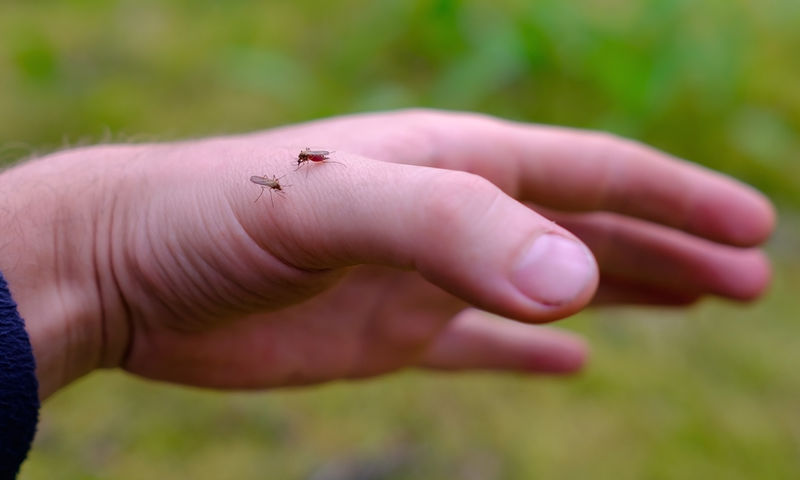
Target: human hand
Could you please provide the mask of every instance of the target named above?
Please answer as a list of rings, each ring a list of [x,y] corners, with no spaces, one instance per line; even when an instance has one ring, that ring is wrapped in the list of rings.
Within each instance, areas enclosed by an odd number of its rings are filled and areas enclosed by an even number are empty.
[[[93,147],[62,152],[17,167],[0,175],[7,236],[0,261],[31,335],[44,397],[78,376],[101,366],[120,367],[150,378],[221,388],[262,388],[370,376],[408,366],[454,369],[482,368],[555,373],[574,371],[584,362],[585,346],[573,335],[530,324],[564,317],[584,308],[597,288],[596,302],[684,304],[709,293],[742,300],[757,297],[769,282],[768,262],[755,247],[768,237],[775,218],[770,204],[757,192],[728,178],[629,141],[597,133],[513,123],[473,114],[408,111],[335,118],[253,134],[167,144]],[[254,202],[260,190],[248,180],[252,175],[280,176],[286,195]],[[331,163],[308,165],[295,172],[292,163],[305,146],[335,151]],[[595,260],[570,232],[574,232],[594,253]],[[508,318],[489,317],[476,307]]]

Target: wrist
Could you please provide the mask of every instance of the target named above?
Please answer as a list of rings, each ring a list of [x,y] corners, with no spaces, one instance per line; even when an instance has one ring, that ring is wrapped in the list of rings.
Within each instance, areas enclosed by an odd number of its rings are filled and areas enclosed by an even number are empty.
[[[107,197],[103,192],[107,185],[94,179],[103,177],[95,169],[103,164],[90,160],[109,147],[101,147],[63,152],[22,164],[0,174],[0,191],[6,193],[0,200],[2,242],[0,246],[0,270],[5,276],[21,316],[25,321],[36,361],[40,398],[44,399],[66,384],[107,363],[104,357],[108,342],[108,333],[104,327],[103,300],[97,277],[98,265],[97,248],[102,234],[98,228],[98,216]]]

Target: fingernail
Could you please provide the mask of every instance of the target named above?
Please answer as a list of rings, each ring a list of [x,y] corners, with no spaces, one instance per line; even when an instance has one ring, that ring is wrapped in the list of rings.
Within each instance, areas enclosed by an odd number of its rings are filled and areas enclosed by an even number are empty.
[[[580,295],[596,275],[596,265],[593,258],[587,249],[575,241],[556,234],[544,234],[539,237],[524,255],[512,274],[512,281],[518,289],[532,299],[542,304],[554,306],[568,303]]]

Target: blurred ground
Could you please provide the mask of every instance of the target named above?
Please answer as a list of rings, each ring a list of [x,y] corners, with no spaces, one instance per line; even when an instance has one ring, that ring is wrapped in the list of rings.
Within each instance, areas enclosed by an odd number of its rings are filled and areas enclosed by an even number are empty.
[[[150,478],[467,479],[590,478],[652,478],[800,479],[800,408],[799,339],[800,225],[800,87],[800,3],[795,0],[489,1],[341,1],[257,2],[245,1],[5,1],[0,8],[0,161],[9,162],[31,154],[83,143],[169,139],[258,129],[340,113],[419,106],[481,111],[519,120],[601,129],[632,137],[755,184],[781,205],[783,222],[769,249],[778,268],[775,285],[765,300],[749,307],[710,300],[687,312],[636,309],[594,310],[561,324],[585,334],[594,346],[594,362],[581,377],[565,381],[482,375],[452,376],[408,373],[377,381],[262,394],[219,394],[152,384],[115,373],[96,374],[61,393],[45,406],[37,444],[23,472],[22,479]]]

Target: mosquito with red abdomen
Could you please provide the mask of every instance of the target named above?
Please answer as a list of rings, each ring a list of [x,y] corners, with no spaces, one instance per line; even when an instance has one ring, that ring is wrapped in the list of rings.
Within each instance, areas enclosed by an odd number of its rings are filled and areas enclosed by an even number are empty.
[[[323,150],[311,150],[308,146],[305,149],[301,150],[296,161],[297,167],[295,171],[299,170],[305,163],[309,162],[320,163],[324,162],[331,163],[335,163],[344,166],[344,164],[336,161],[330,160],[330,154],[334,152]]]
[[[265,176],[251,176],[249,181],[261,187],[261,191],[254,203],[260,199],[265,190],[269,189],[271,203],[274,208],[274,202],[272,196],[273,191],[281,195],[285,195],[283,188],[291,185],[281,185],[279,181],[283,178],[283,176],[279,177],[274,176],[270,177]]]

